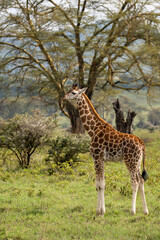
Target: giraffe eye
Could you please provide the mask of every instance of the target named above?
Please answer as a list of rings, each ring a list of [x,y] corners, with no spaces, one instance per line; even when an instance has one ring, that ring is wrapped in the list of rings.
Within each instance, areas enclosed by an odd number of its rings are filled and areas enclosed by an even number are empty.
[[[73,95],[77,94],[75,93],[77,92],[72,92]]]

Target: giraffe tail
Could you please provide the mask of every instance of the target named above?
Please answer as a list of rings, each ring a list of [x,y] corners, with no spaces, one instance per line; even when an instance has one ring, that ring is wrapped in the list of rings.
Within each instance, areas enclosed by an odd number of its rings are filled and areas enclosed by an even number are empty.
[[[150,177],[149,176],[146,170],[145,169],[145,150],[143,147],[143,165],[142,178],[145,180],[143,181],[148,181],[146,180]]]

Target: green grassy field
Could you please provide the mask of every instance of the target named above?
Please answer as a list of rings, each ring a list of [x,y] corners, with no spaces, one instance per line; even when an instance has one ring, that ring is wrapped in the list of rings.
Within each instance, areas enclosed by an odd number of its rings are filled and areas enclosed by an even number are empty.
[[[46,167],[43,162],[44,154],[44,149],[35,154],[30,169],[21,170],[13,167],[14,162],[12,156],[5,162],[0,159],[0,240],[53,240],[87,239],[108,240],[133,240],[137,239],[156,240],[160,240],[160,189],[159,185],[160,177],[160,133],[153,133],[150,135],[146,132],[142,131],[138,131],[139,136],[147,140],[146,168],[150,176],[149,180],[145,184],[146,198],[150,214],[147,216],[143,215],[141,200],[139,194],[137,200],[137,212],[135,216],[130,216],[131,200],[131,191],[129,175],[123,162],[114,163],[110,162],[106,164],[105,176],[106,180],[105,202],[106,208],[106,213],[104,217],[96,216],[96,200],[95,177],[93,163],[90,154],[80,155],[81,162],[74,170],[66,169],[51,176],[47,174]]]

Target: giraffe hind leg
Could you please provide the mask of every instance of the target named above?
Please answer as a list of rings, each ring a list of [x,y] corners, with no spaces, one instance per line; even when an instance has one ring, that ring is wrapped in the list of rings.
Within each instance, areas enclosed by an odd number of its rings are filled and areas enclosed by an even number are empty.
[[[131,211],[131,215],[134,215],[136,212],[136,201],[137,195],[139,184],[137,181],[133,182],[132,180],[132,202]]]
[[[140,183],[139,187],[141,198],[143,207],[143,211],[145,215],[149,214],[149,212],[147,206],[146,199],[145,199],[144,184],[144,180],[142,177]]]
[[[136,203],[137,193],[139,188],[141,177],[142,179],[141,174],[139,168],[138,171],[136,171],[130,172],[132,184],[132,200],[131,211],[131,215],[134,215],[136,212]]]
[[[132,185],[132,192],[133,190],[132,196],[132,200],[131,215],[134,215],[136,212],[136,200],[138,189],[139,189],[141,197],[143,208],[143,210],[144,214],[148,214],[149,213],[148,210],[145,197],[144,186],[144,180],[141,175],[140,171],[139,169],[138,173],[133,173],[135,174],[131,175]]]

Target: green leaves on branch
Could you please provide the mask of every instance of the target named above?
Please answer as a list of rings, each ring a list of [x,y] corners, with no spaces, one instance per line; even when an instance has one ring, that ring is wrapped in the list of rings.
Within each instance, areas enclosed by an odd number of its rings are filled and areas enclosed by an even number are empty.
[[[48,151],[48,156],[46,159],[46,163],[51,164],[49,163],[53,163],[57,165],[56,166],[62,167],[67,163],[72,167],[77,163],[80,161],[78,157],[79,152],[80,153],[84,153],[89,152],[89,139],[84,136],[71,135],[71,136],[68,135],[64,137],[58,137],[50,142],[50,148]],[[52,174],[54,170],[52,169],[50,171]],[[49,165],[52,166],[52,165],[53,164]]]

